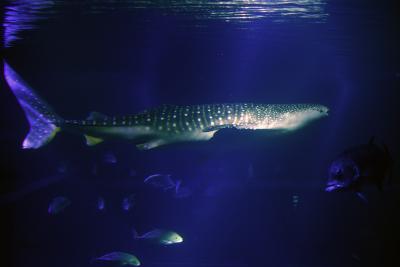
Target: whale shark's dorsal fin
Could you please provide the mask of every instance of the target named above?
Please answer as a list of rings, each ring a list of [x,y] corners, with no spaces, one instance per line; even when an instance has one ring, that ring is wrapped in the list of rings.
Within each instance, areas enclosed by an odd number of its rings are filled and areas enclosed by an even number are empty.
[[[103,120],[108,118],[108,116],[104,114],[94,111],[92,112],[90,112],[87,118],[87,120]]]
[[[231,126],[227,124],[222,124],[224,125],[219,125],[211,126],[207,127],[202,130],[204,132],[213,132],[226,128],[232,128]]]
[[[98,144],[104,141],[104,140],[100,138],[87,135],[84,135],[86,140],[86,144],[89,146],[93,146]]]

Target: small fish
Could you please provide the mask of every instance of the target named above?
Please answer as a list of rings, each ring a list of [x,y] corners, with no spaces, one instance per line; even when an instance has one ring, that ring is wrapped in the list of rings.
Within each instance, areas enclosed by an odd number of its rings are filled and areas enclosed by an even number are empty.
[[[183,238],[177,233],[173,231],[159,229],[155,229],[146,233],[142,235],[138,234],[134,228],[133,230],[133,234],[135,239],[139,239],[146,240],[150,242],[157,243],[163,245],[169,245],[183,242]]]
[[[54,215],[58,214],[71,204],[71,202],[68,198],[61,196],[57,197],[55,197],[50,203],[48,209],[48,213],[52,215]]]
[[[99,197],[97,201],[97,208],[100,212],[101,211],[105,210],[105,202],[104,198],[100,197]]]
[[[175,188],[179,187],[179,181],[178,183],[171,178],[171,175],[157,174],[153,174],[144,179],[144,183],[152,185],[152,186],[157,188],[161,188],[165,191],[169,190],[170,189]]]
[[[105,261],[114,262],[120,265],[125,265],[138,266],[141,264],[138,258],[135,256],[131,254],[123,252],[111,252],[95,259],[97,261]]]
[[[108,152],[104,154],[102,160],[103,158],[103,162],[110,164],[115,164],[117,163],[117,159],[115,155],[111,152]]]
[[[377,186],[379,190],[382,190],[384,181],[386,177],[389,173],[392,167],[393,162],[386,146],[380,146],[375,143],[372,137],[368,144],[361,145],[348,149],[339,155],[331,164],[329,170],[329,176],[326,188],[324,189],[328,192],[335,191],[352,191],[357,193],[362,199],[366,201],[366,198],[362,195],[361,191],[363,187],[369,184],[373,184]]]
[[[122,204],[122,209],[126,211],[128,211],[132,209],[135,203],[135,196],[136,195],[132,194],[128,196],[124,198],[123,197]]]

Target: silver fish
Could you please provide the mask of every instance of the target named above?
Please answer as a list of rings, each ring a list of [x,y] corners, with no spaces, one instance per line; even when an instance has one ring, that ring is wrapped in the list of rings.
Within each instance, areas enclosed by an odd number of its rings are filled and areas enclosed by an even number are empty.
[[[136,256],[133,255],[128,253],[122,252],[116,251],[118,252],[112,252],[104,255],[95,259],[97,261],[105,261],[116,262],[120,264],[121,265],[125,265],[138,266],[141,264],[139,260]]]
[[[157,243],[163,245],[170,245],[183,242],[183,238],[177,233],[173,231],[166,230],[160,229],[154,229],[142,235],[138,234],[134,228],[133,230],[133,234],[135,239],[139,239],[146,240],[150,242]]]

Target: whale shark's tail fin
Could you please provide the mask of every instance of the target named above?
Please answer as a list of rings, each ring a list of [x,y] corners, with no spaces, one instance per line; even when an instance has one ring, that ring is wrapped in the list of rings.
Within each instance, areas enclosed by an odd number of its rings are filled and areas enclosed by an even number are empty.
[[[8,84],[24,111],[30,125],[30,130],[23,142],[22,147],[25,149],[33,148],[34,149],[38,148],[46,144],[52,140],[57,132],[60,130],[59,126],[63,123],[63,119],[57,115],[45,101],[39,97],[33,89],[8,65],[6,61],[4,61],[4,76]]]

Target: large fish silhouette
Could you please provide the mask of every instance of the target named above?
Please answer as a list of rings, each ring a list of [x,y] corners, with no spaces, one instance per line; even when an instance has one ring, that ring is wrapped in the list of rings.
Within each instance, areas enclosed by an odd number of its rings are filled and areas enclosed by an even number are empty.
[[[56,114],[53,109],[4,61],[4,72],[6,81],[23,109],[30,124],[30,130],[23,142],[22,147],[25,149],[41,147],[53,139],[57,132],[61,130],[85,136],[87,145],[94,145],[109,139],[123,139],[135,144],[139,149],[148,150],[163,145],[180,142],[191,141],[205,141],[211,139],[218,130],[225,128],[278,130],[287,131],[295,130],[317,119],[328,115],[328,108],[318,104],[269,104],[235,103],[181,106],[175,105],[164,105],[146,110],[137,114],[124,116],[106,116],[93,111],[86,120],[75,120],[65,119]]]

